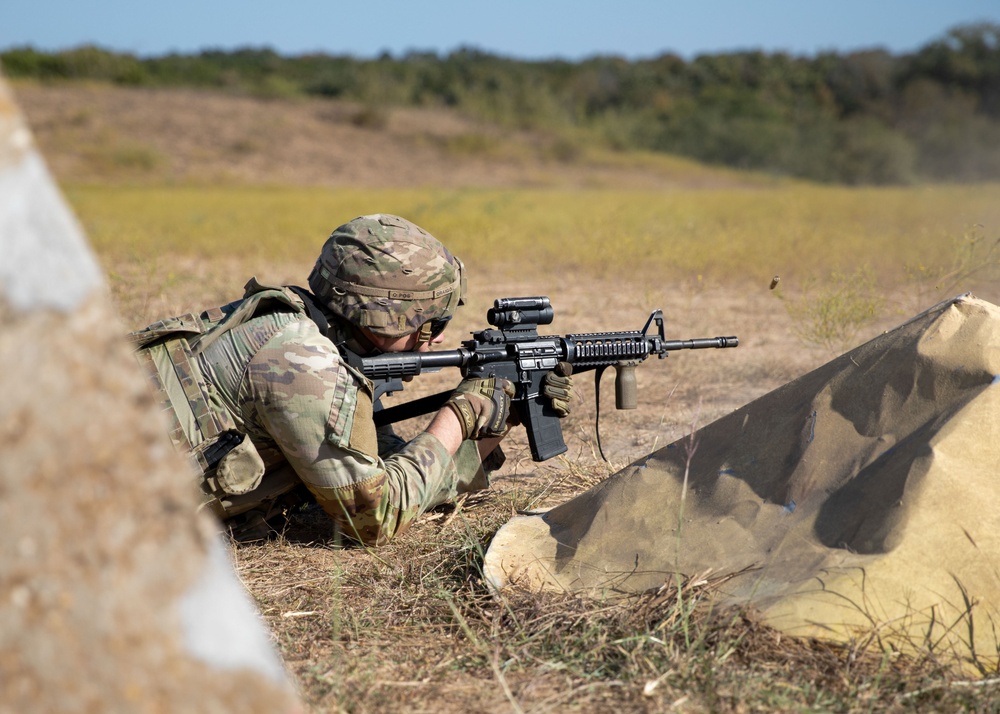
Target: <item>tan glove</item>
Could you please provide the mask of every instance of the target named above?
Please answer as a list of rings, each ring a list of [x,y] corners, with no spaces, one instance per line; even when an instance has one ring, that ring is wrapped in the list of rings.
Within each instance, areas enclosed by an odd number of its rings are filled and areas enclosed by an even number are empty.
[[[514,395],[514,386],[508,379],[492,378],[468,378],[462,381],[444,405],[454,412],[462,425],[463,439],[480,439],[505,435],[509,428],[507,423],[511,408],[511,399]]]
[[[543,379],[541,391],[544,396],[549,399],[553,409],[560,418],[568,416],[571,410],[571,403],[574,396],[572,375],[572,365],[566,362],[560,362],[553,371],[549,372]]]

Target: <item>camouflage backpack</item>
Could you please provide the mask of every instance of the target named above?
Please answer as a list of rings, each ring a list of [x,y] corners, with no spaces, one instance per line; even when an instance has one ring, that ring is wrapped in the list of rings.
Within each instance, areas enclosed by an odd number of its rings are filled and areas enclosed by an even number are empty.
[[[164,411],[170,419],[170,436],[176,448],[189,456],[194,470],[200,477],[207,504],[220,516],[225,515],[222,500],[227,496],[242,495],[258,487],[265,471],[265,464],[248,436],[240,431],[211,383],[205,380],[198,363],[198,355],[222,335],[252,318],[265,308],[307,316],[326,322],[316,310],[308,293],[294,286],[266,286],[252,278],[246,285],[243,299],[196,315],[192,313],[163,320],[129,335],[136,348],[136,356],[155,387]]]

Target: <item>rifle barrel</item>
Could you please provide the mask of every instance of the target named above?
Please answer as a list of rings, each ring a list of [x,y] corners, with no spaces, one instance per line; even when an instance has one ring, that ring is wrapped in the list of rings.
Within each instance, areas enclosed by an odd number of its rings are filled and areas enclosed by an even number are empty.
[[[667,340],[663,342],[663,351],[671,351],[687,349],[728,348],[737,347],[739,343],[738,337],[734,336],[720,337],[711,338],[697,338],[685,340]]]

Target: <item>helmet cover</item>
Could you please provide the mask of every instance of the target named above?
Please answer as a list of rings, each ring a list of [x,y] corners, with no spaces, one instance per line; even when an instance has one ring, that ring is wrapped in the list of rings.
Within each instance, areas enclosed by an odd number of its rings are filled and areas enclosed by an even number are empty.
[[[376,335],[391,338],[401,337],[418,331],[425,322],[450,318],[463,302],[465,287],[464,266],[437,239],[415,224],[397,216],[388,214],[375,214],[356,218],[334,230],[325,243],[308,280],[311,291],[334,313],[354,326],[366,328]]]

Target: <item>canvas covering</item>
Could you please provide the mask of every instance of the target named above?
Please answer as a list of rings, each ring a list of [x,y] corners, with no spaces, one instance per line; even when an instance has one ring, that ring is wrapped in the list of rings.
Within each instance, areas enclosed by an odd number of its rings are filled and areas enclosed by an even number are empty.
[[[846,641],[870,635],[874,626],[883,642],[904,650],[916,647],[955,652],[965,661],[997,662],[1000,596],[1000,308],[969,295],[951,299],[618,472],[589,491],[545,513],[517,517],[499,530],[486,556],[485,571],[493,587],[551,588],[597,596],[646,591],[679,575],[736,575],[719,585],[719,605],[751,605],[772,625],[791,634]]]

